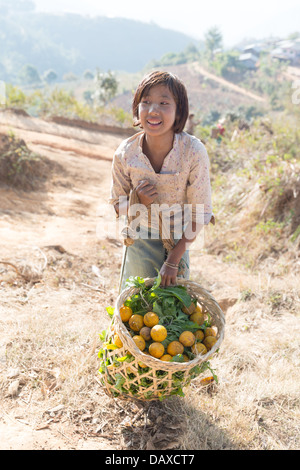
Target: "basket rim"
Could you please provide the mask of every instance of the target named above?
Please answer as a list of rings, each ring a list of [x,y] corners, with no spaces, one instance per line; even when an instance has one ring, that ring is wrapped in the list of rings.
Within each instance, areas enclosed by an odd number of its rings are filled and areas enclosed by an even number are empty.
[[[209,357],[213,355],[220,346],[224,338],[225,326],[225,316],[219,305],[213,296],[197,282],[181,278],[177,278],[176,286],[196,287],[202,291],[203,295],[212,301],[217,311],[218,311],[221,328],[218,332],[219,337],[217,341],[209,351],[204,355],[198,355],[193,359],[187,362],[166,362],[152,356],[145,354],[137,347],[121,318],[119,308],[123,304],[125,296],[127,298],[139,291],[139,289],[135,287],[128,287],[123,290],[116,299],[114,313],[112,319],[117,321],[115,323],[116,329],[124,335],[127,341],[126,346],[130,353],[146,364],[148,364],[150,359],[152,364],[149,367],[175,372],[179,370],[188,370],[208,360]],[[145,282],[147,286],[153,285],[156,278],[144,278]]]

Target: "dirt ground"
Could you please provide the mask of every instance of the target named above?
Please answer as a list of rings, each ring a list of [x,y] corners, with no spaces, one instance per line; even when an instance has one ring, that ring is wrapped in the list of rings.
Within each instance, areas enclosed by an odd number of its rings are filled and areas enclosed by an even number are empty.
[[[93,396],[104,409],[110,399],[101,390],[96,380],[97,358],[92,364],[96,370],[84,369],[91,356],[96,356],[98,335],[109,322],[105,307],[114,304],[118,291],[118,282],[122,256],[122,244],[113,232],[110,236],[103,230],[111,220],[111,213],[105,211],[110,183],[112,154],[124,136],[110,133],[91,132],[19,116],[2,114],[0,118],[0,133],[10,130],[25,140],[29,148],[60,164],[63,170],[53,173],[43,191],[24,192],[6,187],[0,188],[0,236],[2,241],[0,249],[0,380],[1,401],[0,414],[0,449],[14,450],[29,449],[66,449],[87,450],[122,449],[125,445],[112,433],[98,431],[99,423],[93,409]],[[263,275],[253,276],[234,266],[222,263],[219,259],[196,250],[192,257],[191,277],[200,282],[217,298],[225,313],[234,306],[241,292],[267,282]],[[61,376],[68,374],[55,362],[60,335],[67,335],[81,361],[91,392],[91,404],[82,410],[77,387],[74,400],[70,389],[69,403],[58,393]],[[47,366],[36,357],[29,370],[21,349],[17,349],[18,335],[24,335],[24,342],[35,336],[37,328],[48,330],[51,324],[56,338],[47,338],[47,349],[40,343],[40,355],[47,354]],[[11,367],[7,360],[7,351],[11,348],[10,358],[18,354],[19,367]],[[76,380],[81,381],[83,373],[79,371]],[[120,411],[126,420],[126,410]],[[77,340],[80,330],[83,337]],[[36,390],[31,384],[36,380]]]

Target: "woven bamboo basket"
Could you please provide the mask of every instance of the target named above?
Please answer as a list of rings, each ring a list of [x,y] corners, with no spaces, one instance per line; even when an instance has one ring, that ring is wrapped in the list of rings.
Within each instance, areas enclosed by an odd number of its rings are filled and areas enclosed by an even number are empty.
[[[157,400],[178,394],[178,390],[187,385],[206,370],[205,365],[210,357],[218,350],[224,338],[225,326],[225,319],[221,308],[211,294],[195,282],[178,278],[177,285],[185,286],[190,296],[198,302],[211,317],[212,324],[217,327],[217,341],[211,349],[204,355],[199,355],[188,362],[166,362],[146,354],[139,349],[134,342],[120,316],[120,308],[127,299],[138,292],[138,288],[130,287],[122,291],[117,299],[111,324],[107,332],[105,341],[108,342],[117,332],[124,346],[114,350],[105,350],[105,360],[112,365],[106,366],[100,382],[105,386],[106,393],[111,396],[123,398],[133,398],[141,400]],[[117,367],[112,364],[130,353],[130,361],[119,362]],[[146,286],[152,286],[155,278],[146,278],[145,282]]]

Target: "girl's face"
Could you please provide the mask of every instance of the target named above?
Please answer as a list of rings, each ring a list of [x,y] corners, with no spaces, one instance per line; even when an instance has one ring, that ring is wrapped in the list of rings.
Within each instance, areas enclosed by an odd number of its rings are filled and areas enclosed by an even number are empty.
[[[146,134],[150,136],[161,136],[170,133],[174,133],[173,128],[176,116],[176,112],[177,106],[173,95],[167,86],[163,85],[158,85],[151,87],[147,94],[143,95],[138,110],[141,124]]]

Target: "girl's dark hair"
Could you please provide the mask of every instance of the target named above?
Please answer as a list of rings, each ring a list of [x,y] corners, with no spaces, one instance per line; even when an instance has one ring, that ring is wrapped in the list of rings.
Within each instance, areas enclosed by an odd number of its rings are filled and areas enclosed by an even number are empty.
[[[179,78],[171,73],[167,72],[155,71],[145,76],[138,86],[133,99],[132,107],[134,123],[134,126],[139,126],[140,122],[138,108],[143,96],[147,94],[152,87],[158,85],[164,85],[168,87],[172,94],[176,103],[177,108],[176,111],[176,116],[173,129],[175,133],[179,133],[183,131],[189,114],[189,106],[186,88]]]

